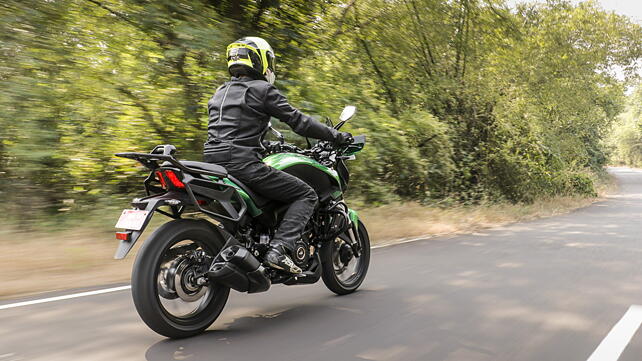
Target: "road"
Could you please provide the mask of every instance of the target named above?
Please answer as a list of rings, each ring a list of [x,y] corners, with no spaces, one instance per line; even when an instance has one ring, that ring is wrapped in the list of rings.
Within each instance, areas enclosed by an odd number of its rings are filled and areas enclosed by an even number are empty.
[[[267,293],[252,295],[233,294],[222,316],[204,335],[183,340],[167,340],[147,329],[135,312],[129,290],[0,310],[0,360],[282,360],[510,360],[559,361],[588,360],[604,339],[600,357],[596,356],[591,360],[616,360],[622,348],[626,346],[619,360],[642,360],[642,331],[636,332],[640,317],[627,312],[632,305],[642,305],[642,172],[621,168],[613,168],[620,186],[617,194],[586,208],[561,216],[507,226],[470,235],[425,240],[373,250],[371,270],[360,292],[342,297],[334,296],[322,284],[290,287],[276,286]]]

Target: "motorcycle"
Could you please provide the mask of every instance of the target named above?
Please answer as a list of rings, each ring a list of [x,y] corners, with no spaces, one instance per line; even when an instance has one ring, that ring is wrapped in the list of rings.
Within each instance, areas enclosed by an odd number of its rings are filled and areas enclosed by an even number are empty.
[[[123,211],[115,227],[123,229],[115,234],[120,243],[114,258],[124,259],[156,213],[173,219],[155,230],[138,251],[133,268],[131,282],[134,305],[142,320],[155,332],[170,338],[183,338],[201,333],[217,319],[226,304],[231,289],[248,293],[266,292],[272,284],[296,285],[317,283],[321,278],[328,289],[339,295],[352,294],[362,283],[369,267],[370,243],[366,228],[356,212],[348,207],[343,197],[349,183],[349,173],[345,163],[365,146],[365,136],[355,136],[351,145],[337,146],[322,140],[305,150],[285,142],[283,135],[269,125],[269,129],[278,137],[278,141],[266,142],[266,157],[262,160],[268,165],[302,179],[318,193],[319,203],[293,253],[293,261],[304,271],[296,275],[264,266],[263,261],[269,242],[289,205],[267,199],[255,193],[217,164],[175,159],[176,148],[171,145],[158,145],[149,153],[119,153],[115,156],[136,160],[151,171],[144,183],[146,196],[132,200],[132,208]],[[335,129],[341,128],[356,112],[355,106],[346,106]]]

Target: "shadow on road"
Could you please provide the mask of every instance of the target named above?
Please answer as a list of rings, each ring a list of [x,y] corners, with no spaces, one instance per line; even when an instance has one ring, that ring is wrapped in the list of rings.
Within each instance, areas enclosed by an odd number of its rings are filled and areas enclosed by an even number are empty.
[[[345,322],[351,320],[357,322],[366,315],[363,309],[339,306],[343,303],[353,304],[359,300],[371,297],[376,291],[362,290],[354,294],[346,296],[329,296],[311,303],[283,306],[289,308],[266,312],[256,315],[239,317],[214,329],[207,331],[201,335],[186,339],[176,340],[165,339],[151,346],[145,354],[146,360],[153,361],[176,360],[224,360],[256,358],[266,354],[282,353],[283,360],[290,360],[288,348],[298,356],[302,347],[315,347],[315,352],[325,339],[330,338],[325,344],[330,346],[343,342],[352,336],[341,335],[340,329],[346,326]],[[337,328],[329,327],[316,327],[320,320],[337,320]]]

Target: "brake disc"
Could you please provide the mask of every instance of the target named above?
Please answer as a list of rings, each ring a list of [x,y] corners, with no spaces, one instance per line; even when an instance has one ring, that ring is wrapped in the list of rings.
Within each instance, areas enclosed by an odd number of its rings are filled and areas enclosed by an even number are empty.
[[[165,262],[164,264],[170,263],[167,267],[161,268],[158,277],[158,292],[160,297],[170,300],[178,298],[178,296],[176,293],[174,285],[174,276],[179,259],[174,260],[170,262]]]
[[[198,300],[207,292],[208,288],[197,284],[196,265],[188,258],[183,258],[176,266],[175,268],[170,268],[167,279],[169,280],[173,277],[173,288],[178,296],[184,301],[189,302],[193,302]]]

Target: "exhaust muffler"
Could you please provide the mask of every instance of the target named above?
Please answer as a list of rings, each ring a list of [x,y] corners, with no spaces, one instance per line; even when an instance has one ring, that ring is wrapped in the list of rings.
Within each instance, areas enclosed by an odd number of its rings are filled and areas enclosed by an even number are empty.
[[[265,270],[258,260],[244,247],[237,245],[233,245],[221,251],[212,264],[208,273],[209,278],[213,281],[229,287],[241,292],[255,293],[267,291],[270,287],[271,283],[269,279],[265,274]]]

